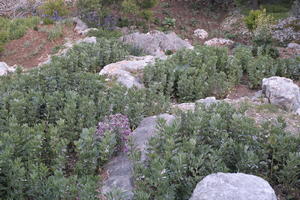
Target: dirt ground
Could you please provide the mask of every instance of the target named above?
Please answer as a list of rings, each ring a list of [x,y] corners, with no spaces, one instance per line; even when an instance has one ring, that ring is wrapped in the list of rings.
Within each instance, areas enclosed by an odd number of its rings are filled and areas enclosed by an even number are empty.
[[[5,47],[5,50],[0,57],[0,60],[5,62],[11,66],[15,65],[20,66],[26,69],[29,69],[38,66],[38,64],[47,60],[49,54],[53,53],[53,47],[58,47],[64,44],[67,37],[71,40],[75,40],[82,37],[72,30],[75,28],[72,26],[63,26],[63,36],[58,38],[54,40],[49,40],[47,32],[41,30],[49,29],[53,28],[53,25],[48,25],[46,26],[39,26],[37,31],[32,29],[28,30],[26,34],[22,38],[8,42]]]

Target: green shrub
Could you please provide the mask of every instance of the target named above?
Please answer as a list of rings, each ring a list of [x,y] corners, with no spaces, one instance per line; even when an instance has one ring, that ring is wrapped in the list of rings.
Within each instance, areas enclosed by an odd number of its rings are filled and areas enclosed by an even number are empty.
[[[292,135],[284,131],[284,124],[280,118],[276,125],[270,123],[266,123],[259,126],[251,119],[245,116],[242,110],[237,109],[225,103],[221,103],[207,108],[205,106],[199,105],[194,113],[190,112],[181,114],[173,125],[167,125],[161,121],[158,127],[158,135],[150,140],[147,156],[148,158],[145,163],[141,162],[138,150],[132,148],[131,155],[135,162],[134,166],[135,182],[136,187],[135,192],[135,199],[140,200],[150,199],[163,200],[185,200],[189,199],[197,183],[203,179],[207,175],[218,172],[227,172],[234,173],[238,172],[251,174],[259,176],[270,182],[272,186],[281,189],[280,193],[290,198],[296,198],[299,193],[299,180],[300,172],[299,168],[300,162],[299,153],[300,138]]]
[[[74,199],[79,198],[83,200],[97,199],[99,185],[99,178],[98,171],[109,158],[112,152],[115,152],[114,145],[115,135],[108,133],[103,140],[95,140],[96,124],[108,115],[119,113],[128,116],[132,128],[136,127],[143,117],[164,112],[168,107],[168,101],[165,97],[147,89],[138,90],[132,89],[126,89],[116,84],[107,84],[103,77],[93,73],[97,68],[123,58],[124,52],[120,43],[103,39],[96,44],[80,44],[69,51],[65,57],[54,57],[51,63],[40,68],[32,70],[27,73],[20,73],[9,76],[0,77],[0,158],[0,196],[4,199],[36,199],[47,200]]]
[[[79,0],[75,3],[77,3],[77,7],[79,11],[80,16],[89,26],[94,27],[98,27],[102,25],[103,23],[104,18],[109,14],[109,10],[107,6],[108,6],[115,2],[114,0]]]
[[[67,53],[66,58],[73,58],[73,60],[68,59],[67,67],[75,71],[82,70],[80,71],[93,72],[95,73],[100,71],[105,65],[119,61],[125,59],[125,57],[129,55],[125,45],[120,42],[112,40],[108,40],[103,38],[98,40],[96,44],[85,43],[75,46]]]
[[[299,56],[294,59],[293,58],[285,59],[281,59],[277,60],[277,64],[276,62],[277,68],[277,75],[293,79],[294,80],[300,80],[300,58]]]
[[[227,49],[223,48],[207,47],[196,47],[195,50],[183,50],[178,52],[166,61],[158,61],[152,67],[151,65],[145,68],[144,73],[144,82],[147,87],[154,89],[178,100],[179,101],[192,101],[209,96],[224,97],[231,87],[238,83],[242,74],[242,68],[234,57],[229,57]]]
[[[165,17],[163,21],[162,20],[162,24],[163,26],[165,31],[170,30],[170,29],[175,27],[176,25],[176,19],[174,18]]]
[[[40,11],[42,16],[44,16],[58,21],[59,17],[63,17],[67,15],[68,13],[69,12],[64,0],[47,0],[38,8]]]
[[[249,84],[250,88],[258,88],[261,86],[261,82],[263,78],[268,78],[268,77],[276,75],[276,70],[277,72],[276,66],[273,59],[270,57],[260,55],[262,56],[255,57],[257,58],[251,60],[247,69],[248,76],[249,80]]]
[[[88,32],[88,36],[92,37],[93,36],[99,38],[113,39],[117,39],[121,37],[122,35],[122,33],[120,31],[114,30],[98,29],[96,30],[92,30]]]

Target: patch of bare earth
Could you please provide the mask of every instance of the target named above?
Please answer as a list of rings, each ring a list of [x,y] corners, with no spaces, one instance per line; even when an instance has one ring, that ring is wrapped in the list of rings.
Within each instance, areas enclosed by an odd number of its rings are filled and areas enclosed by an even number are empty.
[[[184,1],[161,0],[158,6],[154,10],[154,16],[162,22],[167,18],[172,18],[176,19],[176,25],[174,29],[170,29],[175,32],[183,38],[189,39],[193,43],[202,43],[205,41],[194,37],[193,34],[194,30],[199,29],[197,28],[204,29],[210,33],[216,32],[220,29],[220,25],[224,19],[227,14],[227,11],[221,10],[218,12],[213,12],[204,6],[200,9],[191,9],[191,5]],[[155,25],[152,25],[151,29],[156,28]],[[210,34],[211,38],[214,34]]]
[[[242,97],[250,97],[254,95],[257,91],[258,90],[254,90],[250,89],[247,85],[238,85],[236,86],[231,90],[227,96],[228,99],[238,99]]]
[[[26,34],[22,38],[15,40],[11,41],[5,45],[5,50],[1,56],[0,60],[5,62],[11,66],[15,65],[23,67],[25,69],[30,69],[47,60],[49,54],[51,54],[53,48],[57,46],[63,45],[65,42],[65,38],[69,38],[70,40],[74,41],[82,37],[72,30],[75,28],[72,26],[64,26],[63,31],[63,36],[56,39],[52,41],[48,39],[48,34],[44,31],[39,31],[43,28],[50,29],[54,26],[52,25],[44,26],[39,26],[38,31],[29,29]]]

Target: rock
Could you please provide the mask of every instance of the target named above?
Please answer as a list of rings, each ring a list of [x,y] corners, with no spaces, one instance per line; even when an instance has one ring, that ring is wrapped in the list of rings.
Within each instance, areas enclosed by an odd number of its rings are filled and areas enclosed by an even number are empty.
[[[194,103],[186,103],[176,104],[172,106],[173,109],[178,110],[185,111],[183,112],[190,111],[194,111],[196,107],[196,104],[199,103],[203,104],[207,107],[208,107],[213,104],[216,103],[220,102],[218,99],[217,101],[215,97],[208,97],[204,99],[200,99],[198,100]]]
[[[15,71],[15,68],[9,66],[4,62],[0,62],[0,76],[7,75],[9,73],[11,73]]]
[[[218,46],[216,47],[224,46],[231,47],[234,43],[234,41],[228,39],[220,38],[214,38],[210,40],[209,40],[204,43],[204,45],[211,46]]]
[[[93,44],[97,43],[97,41],[96,37],[86,37],[86,38],[76,41],[76,44],[83,43],[81,42],[90,43],[95,43]]]
[[[287,48],[296,49],[300,49],[300,44],[294,43],[289,43],[287,47]]]
[[[166,51],[176,51],[185,48],[189,49],[193,49],[193,46],[187,41],[183,40],[180,38],[173,32],[166,34],[162,32],[158,31],[152,31],[146,34],[145,34],[137,32],[132,34],[126,35],[120,38],[120,40],[127,44],[130,44],[144,51],[144,53],[152,55],[158,57],[164,57]]]
[[[278,106],[288,111],[292,111],[296,112],[299,107],[300,109],[300,89],[296,84],[295,85],[291,79],[284,78],[282,77],[275,76],[268,78],[264,78],[262,82],[262,87],[263,93],[268,99],[270,103]]]
[[[190,200],[275,200],[277,199],[274,191],[267,181],[259,177],[253,175],[249,175],[241,173],[217,173],[206,176],[201,182],[200,181],[197,185]]]
[[[133,187],[134,189],[133,180],[133,176],[132,165],[131,161],[125,153],[121,153],[107,164],[106,164],[104,168],[108,175],[107,179],[103,181],[102,192],[103,194],[107,194],[116,190],[122,191],[123,194],[121,200],[129,200],[133,199]],[[157,120],[160,118],[164,119],[169,124],[171,124],[175,118],[174,116],[167,114],[162,114],[156,116],[148,117],[143,120],[138,127],[132,134],[134,143],[137,148],[141,151],[142,157],[142,161],[146,160],[147,143],[151,137],[155,136],[156,132]]]
[[[86,29],[87,31],[88,27],[82,20],[77,17],[74,17],[73,20],[76,24],[75,29],[74,27],[74,31],[80,34],[82,34]]]
[[[96,31],[99,29],[95,28],[89,28],[85,29],[85,30],[80,32],[81,35],[86,35],[91,31]]]
[[[155,62],[155,58],[153,56],[149,56],[137,57],[132,56],[125,60],[107,65],[101,70],[99,74],[102,75],[106,75],[111,78],[115,77],[119,83],[120,83],[126,87],[129,88],[135,87],[139,88],[143,88],[144,86],[142,82],[138,76],[136,74],[141,73],[145,66],[149,64],[153,64]]]
[[[104,168],[107,172],[108,178],[103,182],[102,191],[100,191],[104,194],[107,194],[112,192],[115,190],[120,190],[124,195],[122,199],[127,200],[133,199],[133,188],[134,190],[132,176],[133,175],[132,168],[132,163],[125,153],[121,153],[121,154],[114,158],[107,164],[106,164]]]
[[[214,97],[208,97],[204,99],[197,100],[196,103],[201,103],[205,105],[207,107],[211,105],[220,102]]]
[[[279,21],[277,24],[272,27],[273,28],[272,33],[272,37],[276,40],[282,43],[284,43],[292,41],[300,41],[300,32],[295,29],[294,27],[300,26],[300,18],[298,17],[290,17],[280,20]]]
[[[183,103],[179,104],[176,104],[171,107],[175,110],[185,111],[184,112],[190,111],[194,111],[196,106],[196,104],[194,103]]]
[[[296,111],[296,114],[299,115],[300,115],[300,109],[299,107]]]
[[[207,30],[206,32],[204,29],[196,29],[194,32],[194,36],[200,39],[206,39],[208,36]]]
[[[137,146],[135,147],[141,151],[141,160],[144,161],[146,160],[146,157],[148,142],[150,138],[155,136],[157,133],[157,120],[160,119],[164,119],[169,126],[175,119],[176,118],[172,115],[168,114],[160,114],[162,115],[158,115],[150,117],[145,118],[140,124],[136,130],[132,133],[134,142],[134,144]]]

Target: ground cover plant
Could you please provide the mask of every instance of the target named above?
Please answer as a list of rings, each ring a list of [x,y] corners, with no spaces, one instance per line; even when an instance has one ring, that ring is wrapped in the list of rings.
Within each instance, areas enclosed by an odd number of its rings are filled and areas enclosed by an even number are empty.
[[[243,106],[238,109],[226,103],[221,103],[206,107],[199,104],[195,112],[181,113],[173,125],[166,125],[162,120],[158,126],[158,135],[150,140],[147,156],[148,158],[145,163],[141,162],[139,153],[134,147],[131,154],[135,164],[134,168],[136,185],[135,196],[135,200],[185,200],[189,199],[197,183],[209,174],[219,172],[239,172],[256,175],[266,179],[283,199],[299,199],[300,195],[299,191],[300,167],[300,139],[284,131],[285,124],[283,119],[277,119],[276,125],[268,122],[261,125],[257,125],[254,120],[245,116]]]
[[[6,199],[58,199],[97,199],[98,191],[100,185],[98,173],[102,166],[119,147],[118,134],[115,130],[109,130],[97,138],[96,131],[97,123],[105,119],[105,117],[114,114],[121,114],[127,117],[130,123],[130,128],[134,128],[144,116],[151,115],[162,112],[167,108],[166,98],[148,90],[128,90],[116,84],[109,84],[100,75],[93,73],[98,71],[96,65],[100,67],[123,58],[127,52],[119,53],[124,49],[116,48],[116,42],[104,40],[96,44],[82,44],[69,51],[65,57],[54,57],[50,64],[26,73],[18,73],[0,78],[0,157],[0,197]]]

